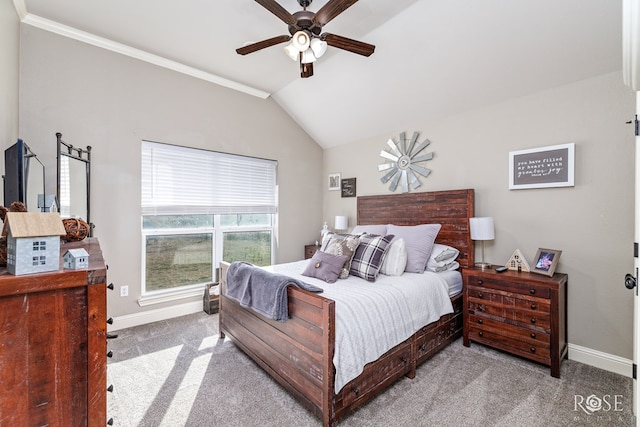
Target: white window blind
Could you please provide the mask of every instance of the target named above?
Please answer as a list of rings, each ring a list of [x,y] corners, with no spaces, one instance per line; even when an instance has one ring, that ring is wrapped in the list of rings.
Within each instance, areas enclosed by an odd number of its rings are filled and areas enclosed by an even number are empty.
[[[146,141],[142,141],[142,214],[214,213],[276,213],[276,161],[228,154]]]

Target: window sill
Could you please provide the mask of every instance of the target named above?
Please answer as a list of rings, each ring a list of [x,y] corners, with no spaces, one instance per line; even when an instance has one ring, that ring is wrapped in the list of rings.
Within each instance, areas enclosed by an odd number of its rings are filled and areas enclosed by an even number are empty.
[[[149,295],[141,296],[138,300],[138,304],[142,307],[176,301],[178,300],[196,297],[203,297],[205,288],[205,285],[197,285],[197,286],[175,290],[172,290],[160,292]]]

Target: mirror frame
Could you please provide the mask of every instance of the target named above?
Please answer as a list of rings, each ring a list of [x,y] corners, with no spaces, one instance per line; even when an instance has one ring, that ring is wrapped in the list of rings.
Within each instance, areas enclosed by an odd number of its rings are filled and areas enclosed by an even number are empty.
[[[86,169],[86,216],[85,220],[89,226],[89,236],[93,236],[93,230],[94,226],[91,222],[90,215],[90,178],[91,156],[91,151],[92,147],[88,146],[84,149],[80,147],[76,147],[63,141],[61,132],[56,132],[57,146],[57,169],[56,196],[59,204],[60,202],[61,167],[61,162],[62,156],[68,157],[85,163]]]

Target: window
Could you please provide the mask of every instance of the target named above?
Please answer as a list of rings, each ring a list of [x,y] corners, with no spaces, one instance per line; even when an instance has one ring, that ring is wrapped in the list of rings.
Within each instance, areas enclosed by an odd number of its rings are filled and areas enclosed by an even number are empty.
[[[273,228],[276,210],[276,166],[275,161],[142,141],[142,179],[143,297],[194,290],[202,291],[202,284],[214,281],[215,270],[221,260],[229,261],[244,260],[260,265],[272,264]]]

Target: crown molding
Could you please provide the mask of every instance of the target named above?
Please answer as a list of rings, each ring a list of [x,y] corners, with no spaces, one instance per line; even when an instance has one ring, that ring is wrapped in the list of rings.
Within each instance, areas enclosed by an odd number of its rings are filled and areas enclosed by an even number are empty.
[[[245,85],[160,56],[77,29],[27,12],[24,0],[14,0],[14,5],[22,23],[50,32],[98,47],[143,61],[228,88],[263,99],[269,98],[270,93]]]
[[[22,21],[26,16],[28,14],[25,2],[25,0],[13,0],[14,6],[20,20]]]

